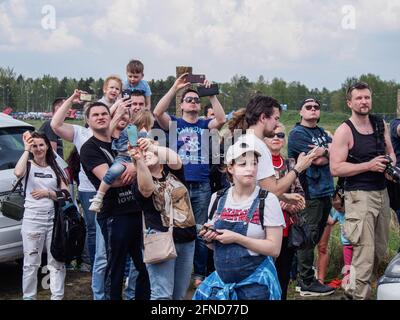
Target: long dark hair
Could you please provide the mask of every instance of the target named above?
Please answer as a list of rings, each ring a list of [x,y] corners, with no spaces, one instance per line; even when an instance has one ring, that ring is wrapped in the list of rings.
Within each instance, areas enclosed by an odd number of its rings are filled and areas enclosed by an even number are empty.
[[[55,172],[57,181],[57,186],[60,187],[62,180],[67,185],[68,185],[68,181],[65,175],[62,170],[58,165],[56,161],[54,153],[49,140],[46,135],[41,133],[35,132],[31,133],[32,138],[41,139],[43,139],[48,148],[45,158],[46,158],[46,162],[52,169]]]

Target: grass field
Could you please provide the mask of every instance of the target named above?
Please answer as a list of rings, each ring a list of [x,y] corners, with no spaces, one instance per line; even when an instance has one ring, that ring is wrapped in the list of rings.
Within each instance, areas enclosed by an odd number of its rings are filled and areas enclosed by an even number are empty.
[[[342,249],[340,241],[340,229],[339,225],[335,225],[332,231],[332,235],[329,243],[330,261],[326,280],[329,280],[340,277],[340,272],[343,266]],[[400,247],[400,236],[398,223],[394,213],[393,212],[392,218],[387,256],[379,269],[381,275],[382,273],[388,263],[397,252]],[[333,134],[338,126],[349,117],[347,114],[340,113],[336,114],[330,113],[323,113],[319,125]],[[286,111],[282,113],[281,121],[285,126],[288,134],[295,124],[295,123],[299,121],[299,116],[297,111]],[[64,141],[64,155],[66,159],[74,146],[71,143]],[[41,121],[27,121],[38,129],[42,123]],[[70,123],[82,125],[83,121],[67,121]]]

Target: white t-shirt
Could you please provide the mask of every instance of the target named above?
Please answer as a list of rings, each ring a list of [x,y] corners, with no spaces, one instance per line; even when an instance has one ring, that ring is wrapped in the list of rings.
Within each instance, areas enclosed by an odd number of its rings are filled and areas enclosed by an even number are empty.
[[[35,212],[48,212],[54,209],[54,203],[52,199],[44,198],[37,200],[34,199],[31,194],[32,191],[37,190],[44,189],[53,191],[57,190],[57,179],[55,173],[50,166],[44,167],[40,167],[31,162],[31,165],[28,178],[26,190],[26,194],[24,206],[25,208]],[[25,186],[25,177],[22,181]]]
[[[254,200],[255,200],[259,193],[260,188],[257,186],[251,196],[245,201],[235,202],[232,196],[232,186],[228,191],[227,198],[224,207],[220,216],[217,216],[216,212],[211,220],[209,220],[209,223],[214,224],[215,220],[218,218],[222,220],[235,222],[240,221],[246,221],[247,215]],[[267,198],[265,199],[264,216],[263,223],[265,227],[280,227],[285,228],[285,222],[278,198],[273,194],[269,192]],[[247,234],[248,237],[256,239],[266,239],[265,230],[260,226],[259,211],[258,206],[248,227]],[[208,215],[209,216],[214,202],[216,198],[217,193],[214,193],[211,198],[211,201],[209,206]],[[252,251],[248,250],[250,255],[259,255]]]
[[[275,176],[275,172],[273,166],[271,153],[265,143],[255,135],[251,133],[246,133],[248,134],[243,135],[238,138],[238,141],[243,141],[243,142],[255,147],[260,151],[261,155],[259,158],[258,167],[257,177],[257,181],[262,180],[271,176]]]
[[[73,143],[76,147],[79,155],[82,146],[87,140],[93,136],[93,132],[90,128],[86,128],[82,126],[77,125],[73,125],[74,132]],[[95,188],[89,180],[86,175],[82,166],[81,164],[80,166],[79,179],[80,183],[78,189],[79,191],[86,192],[96,192]]]

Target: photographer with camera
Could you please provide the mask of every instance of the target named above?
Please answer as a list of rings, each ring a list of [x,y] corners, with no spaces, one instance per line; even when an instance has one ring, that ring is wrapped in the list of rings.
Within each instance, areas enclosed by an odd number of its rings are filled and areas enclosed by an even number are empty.
[[[394,165],[396,159],[390,139],[389,133],[383,120],[370,114],[372,107],[372,92],[367,83],[360,82],[351,86],[347,91],[346,97],[348,106],[352,112],[351,117],[338,127],[334,136],[330,154],[330,165],[332,176],[346,177],[344,186],[346,215],[343,227],[344,233],[353,246],[353,254],[350,277],[355,279],[355,283],[351,284],[345,292],[345,298],[352,299],[371,299],[371,279],[373,271],[385,254],[387,246],[389,233],[390,214],[389,199],[386,187],[385,172],[391,159]],[[385,154],[390,156],[389,162]]]

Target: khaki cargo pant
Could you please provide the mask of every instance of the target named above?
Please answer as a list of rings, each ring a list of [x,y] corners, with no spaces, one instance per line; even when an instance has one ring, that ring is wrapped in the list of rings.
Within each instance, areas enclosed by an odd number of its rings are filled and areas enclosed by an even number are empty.
[[[356,299],[370,299],[371,291],[371,279],[374,269],[384,257],[386,252],[389,234],[389,226],[391,217],[387,189],[379,191],[345,191],[345,222],[343,226],[343,232],[353,246],[353,252],[352,263],[350,273],[350,284],[346,289],[346,293]]]

